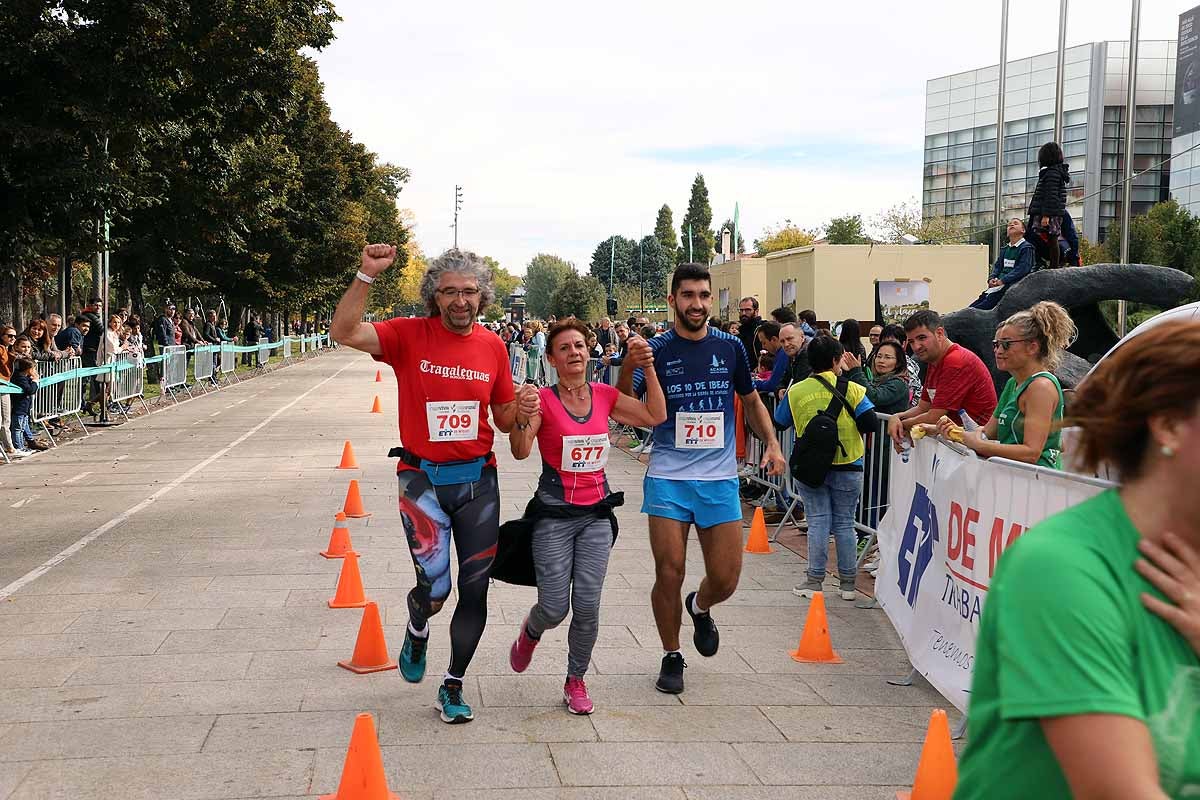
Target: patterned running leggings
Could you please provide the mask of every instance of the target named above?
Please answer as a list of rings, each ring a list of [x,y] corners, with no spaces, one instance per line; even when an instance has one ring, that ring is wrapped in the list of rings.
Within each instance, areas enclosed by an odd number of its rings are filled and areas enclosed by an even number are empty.
[[[496,468],[485,467],[478,482],[433,487],[424,471],[404,470],[398,473],[400,512],[416,572],[417,584],[409,593],[407,601],[412,627],[421,631],[435,612],[431,603],[445,601],[451,590],[450,555],[452,536],[458,559],[458,601],[450,625],[451,653],[449,674],[463,678],[486,626],[488,577],[496,551],[499,526],[499,498]]]
[[[539,638],[544,631],[562,624],[569,610],[572,614],[568,635],[567,676],[582,678],[586,673],[598,634],[600,601],[613,540],[612,527],[608,518],[589,517],[571,518],[540,518],[534,528],[532,547],[538,587],[538,601],[529,612],[527,626],[531,635]],[[562,503],[539,493],[539,498],[550,505]]]

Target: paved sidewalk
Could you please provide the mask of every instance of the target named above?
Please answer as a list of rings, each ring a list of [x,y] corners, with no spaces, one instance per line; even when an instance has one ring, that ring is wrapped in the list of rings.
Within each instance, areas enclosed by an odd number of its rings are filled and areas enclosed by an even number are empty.
[[[609,481],[628,497],[603,599],[601,634],[587,681],[598,710],[590,717],[569,716],[560,702],[566,655],[566,627],[547,633],[527,674],[513,675],[506,650],[535,592],[498,583],[491,588],[489,624],[464,688],[477,717],[470,725],[444,726],[432,704],[447,658],[451,604],[433,621],[429,679],[414,687],[392,672],[359,677],[335,666],[352,652],[360,611],[327,609],[341,562],[319,558],[350,478],[359,478],[370,519],[349,521],[369,599],[379,602],[393,658],[401,644],[413,571],[397,512],[394,462],[384,456],[396,438],[394,381],[374,384],[375,364],[364,356],[340,351],[244,383],[0,470],[0,501],[8,516],[0,536],[0,587],[8,585],[77,541],[101,531],[88,545],[0,602],[0,800],[313,798],[336,790],[355,713],[374,713],[392,790],[404,798],[781,800],[785,798],[891,798],[912,779],[930,709],[949,706],[927,685],[896,689],[883,681],[908,671],[899,642],[883,613],[828,599],[832,637],[844,665],[803,665],[791,661],[808,605],[789,591],[803,571],[803,559],[783,547],[770,555],[747,555],[738,594],[714,611],[723,646],[711,660],[696,655],[684,620],[687,692],[676,697],[653,690],[661,652],[648,602],[653,569],[640,508],[642,465],[625,453],[612,454]],[[539,461],[513,462],[500,436],[503,517],[519,516],[536,483]],[[345,439],[353,440],[361,471],[334,470]],[[695,587],[703,567],[695,541],[689,549],[687,591]],[[367,413],[374,395],[380,393],[385,414]]]

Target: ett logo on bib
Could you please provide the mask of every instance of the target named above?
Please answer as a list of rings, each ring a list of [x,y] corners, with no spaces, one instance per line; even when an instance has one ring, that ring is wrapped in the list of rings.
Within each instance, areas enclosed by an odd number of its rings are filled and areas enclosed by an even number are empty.
[[[607,433],[585,435],[565,436],[562,439],[562,452],[561,471],[566,472],[594,472],[603,469],[607,462],[610,444]]]
[[[479,413],[479,400],[451,401],[427,402],[426,407],[429,441],[434,442],[471,441],[478,438]]]
[[[724,412],[678,412],[676,416],[675,435],[675,446],[679,449],[718,449],[724,447]]]

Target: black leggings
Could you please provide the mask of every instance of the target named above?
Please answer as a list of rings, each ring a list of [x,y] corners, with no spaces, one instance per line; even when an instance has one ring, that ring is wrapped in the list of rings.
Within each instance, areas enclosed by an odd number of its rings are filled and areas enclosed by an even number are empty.
[[[432,602],[443,603],[451,591],[450,559],[451,537],[456,548],[458,561],[458,602],[450,624],[451,654],[449,674],[463,678],[486,626],[489,573],[496,553],[499,524],[499,501],[497,475],[495,467],[485,467],[478,482],[433,487],[424,471],[404,470],[398,473],[400,512],[416,570],[417,584],[408,595],[410,622],[414,629],[422,631],[435,612]]]

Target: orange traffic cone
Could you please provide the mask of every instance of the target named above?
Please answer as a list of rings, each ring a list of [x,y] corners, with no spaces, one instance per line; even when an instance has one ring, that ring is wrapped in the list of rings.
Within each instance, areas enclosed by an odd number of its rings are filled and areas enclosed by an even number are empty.
[[[830,637],[823,593],[817,592],[812,597],[805,624],[797,649],[789,654],[797,662],[842,664],[842,660],[833,650]]]
[[[345,525],[346,516],[344,512],[338,512],[335,516],[335,524],[326,551],[320,551],[320,555],[328,559],[341,558],[348,552],[352,550],[352,545],[349,532]]]
[[[334,597],[329,600],[328,604],[330,608],[361,608],[367,606],[362,583],[361,576],[358,565],[358,554],[352,550],[345,553]]]
[[[351,443],[348,439],[345,443],[341,459],[337,469],[358,469],[359,465],[357,463]]]
[[[370,513],[365,511],[360,494],[358,480],[350,480],[348,490],[344,504],[343,513],[350,518],[362,518],[370,516]]]
[[[371,413],[383,413],[379,396],[375,396],[370,412]]]
[[[760,506],[755,508],[749,537],[745,547],[745,553],[765,554],[774,552],[768,539],[763,508]]]
[[[357,714],[337,793],[319,796],[319,800],[402,800],[389,790],[373,719],[369,713]]]
[[[896,792],[897,800],[951,800],[957,781],[957,766],[950,733],[946,710],[938,709],[932,712],[917,769],[912,792]]]
[[[382,382],[382,378],[381,371],[377,370],[375,378],[375,382]]]
[[[372,601],[366,604],[360,626],[352,658],[348,661],[339,661],[337,665],[358,674],[364,674],[397,669],[397,662],[389,659],[379,611],[376,603]]]

